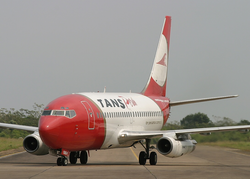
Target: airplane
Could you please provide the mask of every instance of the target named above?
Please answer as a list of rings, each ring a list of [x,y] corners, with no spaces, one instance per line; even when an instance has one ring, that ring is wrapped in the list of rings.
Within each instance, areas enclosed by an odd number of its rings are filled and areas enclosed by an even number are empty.
[[[69,160],[71,164],[76,164],[79,157],[81,164],[87,164],[90,149],[91,150],[97,150],[130,147],[140,144],[144,147],[145,151],[139,152],[139,165],[145,165],[148,159],[151,166],[157,164],[157,153],[151,150],[157,149],[159,153],[166,157],[175,158],[194,152],[197,142],[191,138],[190,134],[196,133],[209,135],[212,132],[237,130],[246,132],[250,127],[249,125],[187,129],[169,130],[161,130],[168,120],[171,108],[180,105],[237,97],[239,95],[233,95],[178,101],[172,101],[166,97],[167,77],[170,38],[171,16],[166,16],[164,20],[163,26],[151,73],[147,83],[141,93],[109,93],[105,92],[81,93],[75,93],[59,97],[48,104],[44,109],[39,120],[38,127],[0,123],[1,127],[30,131],[34,133],[24,137],[23,146],[28,153],[36,155],[43,155],[50,154],[57,157],[57,166],[67,166]],[[159,138],[155,147],[150,144],[151,139],[157,137]]]

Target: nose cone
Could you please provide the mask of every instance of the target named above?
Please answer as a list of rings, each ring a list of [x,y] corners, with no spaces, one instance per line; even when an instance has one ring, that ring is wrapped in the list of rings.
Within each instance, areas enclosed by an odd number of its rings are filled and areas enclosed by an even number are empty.
[[[59,139],[60,133],[60,128],[56,122],[57,120],[55,116],[41,116],[40,120],[39,121],[39,133],[42,140],[49,148],[55,149],[59,149],[60,147],[60,137]]]

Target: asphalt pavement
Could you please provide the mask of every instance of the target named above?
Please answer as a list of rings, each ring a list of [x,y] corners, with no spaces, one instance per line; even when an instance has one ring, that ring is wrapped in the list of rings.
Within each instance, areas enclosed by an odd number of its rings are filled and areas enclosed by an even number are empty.
[[[58,158],[49,155],[41,156],[35,156],[24,152],[17,154],[0,158],[0,179],[4,179],[27,178],[31,179],[70,178],[99,178],[103,179],[118,178],[120,179],[127,178],[159,179],[164,178],[215,178],[250,178],[250,155],[242,153],[238,150],[232,149],[197,145],[196,149],[193,153],[177,158],[168,158],[163,156],[157,152],[158,156],[158,162],[156,166],[149,165],[149,162],[144,166],[139,165],[138,158],[139,152],[144,149],[139,145],[135,148],[126,148],[106,150],[90,151],[90,157],[87,165],[82,165],[78,162],[76,165],[60,166],[56,166],[56,159]]]

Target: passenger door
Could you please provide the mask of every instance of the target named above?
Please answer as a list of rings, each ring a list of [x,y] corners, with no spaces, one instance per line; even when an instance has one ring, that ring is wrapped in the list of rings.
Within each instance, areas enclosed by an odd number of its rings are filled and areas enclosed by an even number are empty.
[[[88,129],[90,130],[94,130],[95,128],[95,117],[94,112],[92,108],[88,102],[86,101],[82,101],[82,103],[86,110],[88,117]]]

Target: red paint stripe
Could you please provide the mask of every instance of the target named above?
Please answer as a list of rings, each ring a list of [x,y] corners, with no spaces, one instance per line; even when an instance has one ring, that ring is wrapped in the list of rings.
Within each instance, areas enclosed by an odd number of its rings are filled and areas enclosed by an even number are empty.
[[[170,38],[171,24],[171,16],[166,16],[165,18],[165,22],[162,34],[166,37],[168,46],[168,52],[169,50],[170,42]]]
[[[165,96],[166,92],[166,81],[165,84],[164,83],[163,87],[159,86],[154,80],[151,76],[151,78],[149,84],[147,88],[143,94],[147,96],[154,95]],[[166,80],[167,82],[167,79]]]

